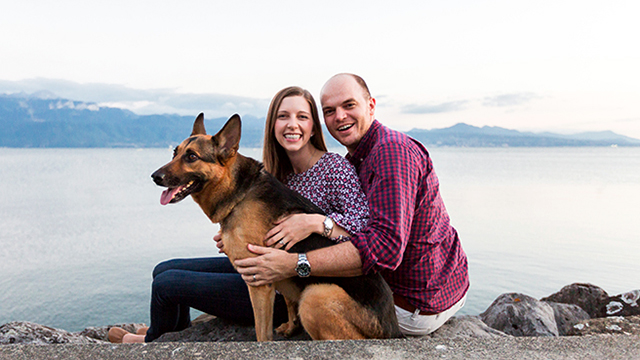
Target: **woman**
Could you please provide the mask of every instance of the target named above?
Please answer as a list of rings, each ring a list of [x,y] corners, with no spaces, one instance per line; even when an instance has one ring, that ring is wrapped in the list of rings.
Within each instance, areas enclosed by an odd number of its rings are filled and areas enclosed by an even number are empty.
[[[298,87],[289,87],[277,92],[270,105],[266,123],[263,153],[264,168],[288,186],[308,198],[324,211],[328,216],[313,214],[297,214],[281,219],[267,235],[265,241],[268,246],[277,246],[287,249],[313,232],[341,241],[358,231],[367,223],[369,215],[368,208],[354,169],[346,160],[339,155],[327,152],[315,101],[309,92]],[[190,325],[190,307],[194,308],[212,315],[241,323],[249,324],[253,322],[253,313],[246,284],[235,270],[227,257],[176,259],[160,263],[154,270],[153,276],[150,319],[152,324],[145,334],[131,334],[120,328],[110,328],[109,339],[113,342],[150,342],[166,332],[183,330]],[[274,324],[279,324],[287,321],[287,310],[283,297],[278,294],[275,301]],[[219,241],[219,234],[213,238]]]
[[[369,216],[369,210],[353,166],[340,155],[327,152],[315,102],[311,94],[307,91],[298,87],[288,87],[276,94],[270,106],[266,124],[263,151],[263,161],[265,169],[290,188],[296,191],[310,200],[325,212],[327,216],[316,214],[296,214],[281,220],[268,234],[265,242],[267,246],[279,245],[287,250],[297,242],[305,238],[314,232],[340,241],[355,233],[367,224]]]

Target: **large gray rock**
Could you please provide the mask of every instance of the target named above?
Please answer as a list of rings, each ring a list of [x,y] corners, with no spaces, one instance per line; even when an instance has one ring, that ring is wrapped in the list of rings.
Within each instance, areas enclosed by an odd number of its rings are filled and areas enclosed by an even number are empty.
[[[598,317],[603,303],[606,302],[609,297],[605,290],[597,286],[586,283],[574,283],[564,287],[559,291],[547,297],[541,299],[541,301],[570,304],[573,304],[581,307],[591,318]]]
[[[570,331],[571,331],[574,325],[591,318],[579,305],[549,302],[547,303],[553,308],[555,321],[557,326],[559,335],[564,337]]]
[[[90,337],[76,334],[63,330],[49,327],[29,322],[11,322],[0,326],[0,345],[11,344],[36,344],[40,345],[51,344],[81,344],[104,343],[103,341]]]
[[[555,319],[553,308],[547,303],[523,294],[515,293],[508,293],[499,296],[489,307],[486,311],[480,314],[480,319],[486,324],[492,328],[514,336],[558,336],[559,334]]]
[[[622,294],[610,297],[603,302],[600,307],[598,313],[598,317],[619,316],[625,316],[640,315],[640,290],[633,290]]]
[[[427,337],[445,339],[460,337],[471,338],[482,338],[505,337],[511,336],[487,326],[478,316],[472,316],[466,315],[464,316],[455,316],[451,318],[436,331]]]
[[[567,335],[574,335],[581,336],[588,335],[611,334],[634,335],[640,335],[640,316],[633,316],[625,317],[617,316],[615,317],[597,318],[584,321],[578,324],[574,325]]]

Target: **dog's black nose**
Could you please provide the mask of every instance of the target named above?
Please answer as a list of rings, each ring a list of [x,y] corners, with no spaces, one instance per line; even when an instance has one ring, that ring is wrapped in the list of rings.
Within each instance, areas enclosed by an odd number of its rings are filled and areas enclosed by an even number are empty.
[[[154,172],[151,176],[154,182],[158,185],[162,185],[163,182],[165,177],[165,173],[163,171],[157,170],[159,171]]]

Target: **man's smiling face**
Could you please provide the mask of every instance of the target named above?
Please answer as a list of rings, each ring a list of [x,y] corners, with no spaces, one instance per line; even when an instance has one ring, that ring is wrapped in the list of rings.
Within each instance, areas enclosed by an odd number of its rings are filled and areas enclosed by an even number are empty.
[[[322,110],[327,128],[333,137],[348,149],[349,153],[353,153],[357,147],[360,141],[370,127],[374,119],[375,109],[375,99],[368,96],[365,91],[356,81],[353,77],[347,74],[340,74],[332,78],[326,83],[321,92],[321,98]]]

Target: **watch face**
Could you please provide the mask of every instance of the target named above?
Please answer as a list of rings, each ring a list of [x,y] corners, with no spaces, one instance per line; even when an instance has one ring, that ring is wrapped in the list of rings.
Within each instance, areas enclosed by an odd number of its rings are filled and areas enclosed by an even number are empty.
[[[297,272],[300,277],[306,277],[310,275],[310,265],[307,263],[299,263],[296,269]]]

